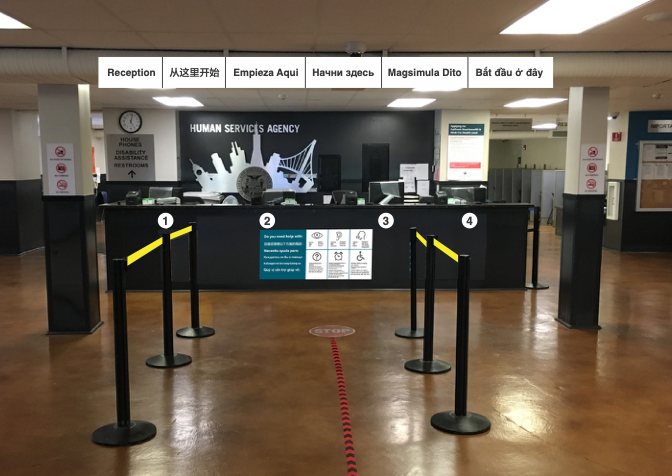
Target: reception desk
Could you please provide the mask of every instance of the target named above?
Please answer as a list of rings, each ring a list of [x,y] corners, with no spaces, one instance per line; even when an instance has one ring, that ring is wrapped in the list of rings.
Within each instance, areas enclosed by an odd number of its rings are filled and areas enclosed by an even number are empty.
[[[157,205],[151,206],[128,206],[121,204],[104,205],[108,291],[111,287],[112,259],[126,257],[157,239],[163,230],[158,226],[158,215],[168,211],[174,218],[173,230],[179,230],[196,221],[198,229],[199,286],[201,290],[327,290],[350,289],[407,289],[409,285],[409,227],[416,227],[422,236],[437,235],[440,242],[457,253],[471,255],[471,289],[524,289],[526,265],[529,204],[515,204],[388,206],[342,206],[338,205],[298,206]],[[159,248],[128,267],[127,290],[161,290],[161,260]],[[354,249],[330,255],[330,259],[351,259],[350,269],[342,267],[347,275],[329,272],[329,279],[322,279],[312,260],[330,252],[319,249],[338,245],[338,241],[322,242],[331,238],[330,230],[338,230],[340,242],[346,248],[365,248],[360,252]],[[305,256],[296,258],[304,264],[278,279],[265,265],[268,251],[297,251],[302,245]],[[184,236],[172,241],[174,289],[188,289],[188,238]],[[456,288],[457,263],[437,250],[436,288]],[[425,247],[417,242],[418,282],[422,286],[425,269]],[[270,230],[261,227],[260,216],[270,212],[276,221]],[[473,213],[477,219],[477,225],[469,230],[461,222],[466,213]],[[384,228],[378,222],[382,213],[389,213],[393,219],[392,227]],[[294,241],[279,243],[275,238],[283,236],[286,229]],[[287,250],[268,249],[278,244],[283,249],[288,244]],[[306,279],[309,270],[317,273]],[[311,238],[324,235],[321,241]]]

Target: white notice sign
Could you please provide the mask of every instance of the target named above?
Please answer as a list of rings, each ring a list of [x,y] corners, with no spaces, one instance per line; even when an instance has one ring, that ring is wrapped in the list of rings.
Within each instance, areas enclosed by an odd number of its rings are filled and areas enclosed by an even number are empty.
[[[76,195],[76,189],[74,165],[74,147],[72,143],[48,143],[47,148],[49,183],[49,195]]]
[[[605,194],[604,186],[605,178],[605,164],[606,144],[581,144],[581,160],[579,178],[579,194]]]
[[[305,279],[310,280],[339,279],[368,280],[372,279],[372,267],[373,229],[313,229],[306,231],[306,240]]]

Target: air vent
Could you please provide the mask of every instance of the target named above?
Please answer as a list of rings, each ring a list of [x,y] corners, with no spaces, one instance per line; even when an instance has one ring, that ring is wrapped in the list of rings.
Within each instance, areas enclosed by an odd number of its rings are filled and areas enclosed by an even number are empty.
[[[566,138],[567,136],[567,131],[553,131],[552,133],[552,137],[555,138]]]

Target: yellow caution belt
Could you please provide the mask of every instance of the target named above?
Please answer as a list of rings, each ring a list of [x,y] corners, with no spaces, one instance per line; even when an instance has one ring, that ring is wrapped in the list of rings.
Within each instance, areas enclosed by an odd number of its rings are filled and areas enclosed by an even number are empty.
[[[459,258],[458,257],[457,253],[456,253],[435,239],[434,242],[435,247],[457,262]],[[421,236],[417,231],[416,235],[419,241],[425,246],[427,246],[426,239]]]
[[[158,247],[161,246],[163,240],[164,239],[160,238],[127,257],[127,265],[130,265]],[[192,231],[192,226],[190,226],[177,231],[170,234],[170,240],[174,239],[188,233]]]

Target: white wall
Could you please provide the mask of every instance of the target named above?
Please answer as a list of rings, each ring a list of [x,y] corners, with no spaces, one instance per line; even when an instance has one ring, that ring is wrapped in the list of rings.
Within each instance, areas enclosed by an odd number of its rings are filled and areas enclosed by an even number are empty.
[[[490,140],[489,153],[489,169],[502,168],[513,168],[517,167],[519,157],[522,157],[522,141],[517,139],[515,140]]]
[[[615,179],[624,180],[625,178],[629,120],[629,112],[620,113],[618,117],[608,122],[607,147],[607,152],[606,161],[609,179]],[[612,142],[612,132],[622,132],[621,142]]]
[[[178,181],[178,160],[179,154],[177,132],[177,111],[172,109],[133,109],[139,113],[142,119],[142,126],[137,134],[153,134],[154,138],[156,173],[155,181]],[[103,117],[105,134],[126,134],[119,126],[119,116],[129,108],[122,109],[103,109]]]
[[[15,175],[17,180],[39,179],[41,174],[40,165],[40,139],[38,133],[38,127],[37,112],[25,111],[13,111],[13,130],[15,161]]]
[[[38,133],[37,113],[28,111],[15,111],[3,108],[0,112],[0,180],[27,180],[40,178],[40,141]]]
[[[15,180],[14,150],[13,139],[12,111],[8,109],[0,109],[0,144],[2,145],[0,148],[0,180]]]
[[[440,130],[440,148],[439,152],[440,160],[440,180],[446,180],[448,168],[448,131],[450,123],[484,124],[484,144],[482,170],[482,181],[487,181],[489,156],[490,128],[490,113],[487,109],[478,111],[472,110],[437,110],[435,113],[435,132]]]
[[[549,138],[539,138],[537,139],[530,139],[522,140],[523,149],[522,154],[521,168],[524,168],[526,164],[528,168],[532,168],[535,164],[537,169],[543,169],[545,164],[547,169],[551,170],[555,169],[564,170],[565,166],[567,142],[566,138],[547,139]]]

